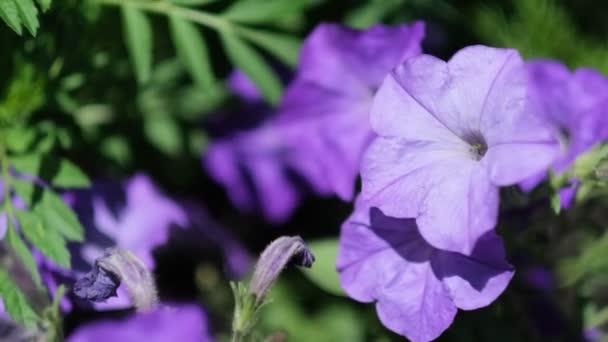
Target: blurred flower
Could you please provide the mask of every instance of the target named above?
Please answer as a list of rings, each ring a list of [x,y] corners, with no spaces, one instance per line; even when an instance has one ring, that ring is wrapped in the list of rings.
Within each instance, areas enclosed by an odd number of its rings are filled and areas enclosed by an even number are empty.
[[[249,212],[260,209],[266,218],[275,223],[285,221],[296,207],[300,199],[300,190],[289,171],[284,144],[274,123],[270,117],[271,111],[263,102],[254,84],[241,71],[234,71],[228,81],[228,85],[245,103],[244,113],[233,120],[225,119],[230,126],[229,133],[217,139],[208,147],[202,163],[211,177],[225,188],[232,203],[241,211]],[[221,131],[224,126],[212,131]]]
[[[499,237],[490,231],[479,238],[468,256],[435,248],[425,241],[413,218],[390,218],[375,207],[368,211],[364,208],[356,211],[342,226],[337,265],[342,286],[350,297],[362,302],[375,302],[378,315],[383,324],[393,331],[405,336],[414,342],[433,340],[451,325],[458,309],[471,310],[489,305],[503,292],[513,276],[513,268],[506,262],[503,245]]]
[[[92,342],[101,340],[121,342],[141,341],[156,342],[176,341],[183,342],[201,342],[212,341],[208,329],[206,319],[201,309],[194,305],[183,305],[176,307],[161,306],[153,312],[135,314],[123,320],[102,320],[86,324],[76,330],[66,341],[71,342]]]
[[[562,148],[560,154],[551,167],[559,174],[566,170],[578,156],[588,150],[596,144],[608,138],[608,79],[592,69],[581,68],[571,73],[566,66],[556,61],[548,60],[537,60],[526,63],[531,82],[532,98],[537,109],[536,113],[551,125],[554,134],[560,142]],[[564,192],[560,196],[562,207],[568,207],[576,192],[578,181],[574,178]],[[546,177],[546,172],[541,172],[525,180],[521,185],[526,190],[530,190]]]
[[[374,94],[390,70],[405,60],[421,53],[421,42],[424,36],[424,23],[416,22],[411,25],[388,26],[375,25],[366,30],[356,30],[333,24],[320,24],[309,36],[302,47],[297,75],[287,88],[279,109],[278,122],[283,136],[290,148],[289,152],[295,163],[306,163],[313,166],[304,167],[304,177],[318,188],[325,188],[345,200],[352,199],[362,153],[374,136],[369,123],[369,113]]]
[[[530,176],[546,169],[554,159],[558,146],[550,130],[529,111],[527,79],[523,63],[516,50],[472,46],[460,50],[447,63],[428,54],[411,58],[395,69],[386,79],[375,97],[371,117],[372,127],[380,136],[371,144],[362,163],[362,200],[369,206],[377,207],[390,217],[415,218],[421,234],[428,243],[436,248],[470,255],[481,237],[492,231],[496,223],[499,198],[498,187],[515,184]]]

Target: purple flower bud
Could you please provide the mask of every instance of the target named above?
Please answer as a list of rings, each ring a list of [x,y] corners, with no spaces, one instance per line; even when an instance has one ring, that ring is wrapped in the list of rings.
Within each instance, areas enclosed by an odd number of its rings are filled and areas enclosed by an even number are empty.
[[[120,283],[120,279],[115,275],[102,268],[100,268],[98,263],[96,263],[93,269],[75,283],[73,290],[77,297],[91,301],[98,302],[102,302],[111,297],[118,296],[116,291]]]
[[[299,235],[293,237],[281,237],[273,241],[263,252],[255,268],[250,284],[250,293],[254,295],[256,299],[256,304],[261,303],[274,282],[284,268],[290,264],[310,268],[315,260],[314,256]]]
[[[158,302],[158,298],[153,276],[142,261],[129,251],[121,248],[109,248],[104,255],[96,260],[93,270],[77,281],[74,287],[74,293],[79,297],[93,301],[103,301],[112,296],[116,296],[116,290],[122,281],[125,285],[131,297],[136,308],[140,311],[148,311],[156,307]]]

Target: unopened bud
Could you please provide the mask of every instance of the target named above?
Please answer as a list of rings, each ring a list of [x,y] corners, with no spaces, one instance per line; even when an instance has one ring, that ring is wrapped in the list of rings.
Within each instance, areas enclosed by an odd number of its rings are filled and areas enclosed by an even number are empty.
[[[306,267],[311,267],[315,259],[314,256],[310,250],[299,235],[292,237],[281,237],[272,242],[262,253],[257,263],[251,280],[249,289],[256,299],[256,304],[261,303],[269,290],[283,269],[290,264]]]
[[[156,307],[158,300],[157,292],[152,274],[141,260],[129,251],[121,248],[111,248],[105,251],[104,255],[96,260],[93,269],[82,278],[78,280],[74,286],[74,292],[78,297],[96,302],[105,300],[116,295],[116,290],[122,281],[124,283],[135,307],[140,311],[148,311]]]

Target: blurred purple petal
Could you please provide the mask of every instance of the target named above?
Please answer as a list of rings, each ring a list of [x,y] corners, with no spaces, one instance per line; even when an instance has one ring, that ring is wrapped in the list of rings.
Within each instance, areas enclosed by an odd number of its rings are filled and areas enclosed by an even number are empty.
[[[148,313],[138,313],[123,320],[101,320],[86,324],[77,329],[66,341],[71,342],[92,342],[100,340],[122,342],[138,341],[159,342],[173,341],[186,342],[204,342],[213,340],[209,333],[205,316],[201,309],[194,305],[185,305],[177,307],[161,307],[155,311]]]

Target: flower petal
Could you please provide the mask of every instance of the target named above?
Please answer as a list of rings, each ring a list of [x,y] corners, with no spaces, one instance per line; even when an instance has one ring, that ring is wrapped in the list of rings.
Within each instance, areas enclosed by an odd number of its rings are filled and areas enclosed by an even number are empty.
[[[334,24],[322,24],[317,27],[306,40],[301,51],[298,78],[308,80],[329,89],[339,90],[350,89],[349,93],[367,92],[370,87],[377,87],[388,72],[392,68],[408,57],[419,54],[421,50],[420,44],[424,35],[424,23],[416,22],[411,25],[401,25],[392,27],[380,25],[375,25],[364,31],[350,29]]]
[[[380,208],[386,215],[399,218],[416,217],[422,235],[433,247],[466,254],[470,253],[478,238],[494,227],[497,213],[498,197],[497,189],[489,181],[484,170],[480,168],[476,162],[463,159],[460,153],[449,148],[443,143],[419,142],[411,142],[396,138],[386,138],[378,137],[369,148],[362,166],[363,187],[360,199],[368,205]]]
[[[453,302],[459,309],[471,310],[487,306],[495,300],[505,289],[514,275],[513,269],[506,261],[504,249],[501,239],[492,232],[479,239],[470,257],[458,253],[439,251],[435,254],[432,261],[433,269],[446,287]]]
[[[428,341],[436,338],[450,325],[457,311],[443,286],[430,267],[430,259],[435,250],[423,240],[418,232],[413,219],[395,219],[384,215],[380,210],[359,205],[354,214],[343,224],[338,257],[338,269],[342,286],[351,297],[363,302],[377,301],[377,311],[382,323],[390,329],[415,341]]]

